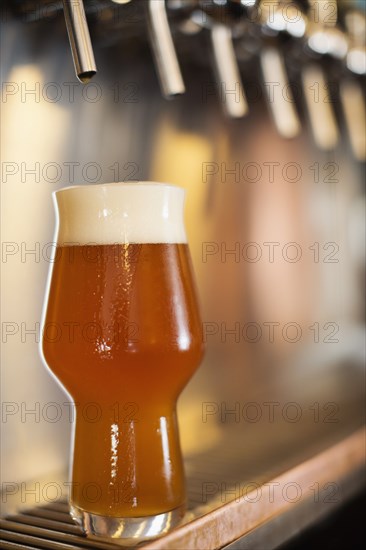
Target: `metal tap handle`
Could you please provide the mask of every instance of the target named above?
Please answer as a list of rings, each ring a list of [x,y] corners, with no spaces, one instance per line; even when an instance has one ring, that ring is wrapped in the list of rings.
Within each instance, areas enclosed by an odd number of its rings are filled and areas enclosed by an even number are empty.
[[[284,61],[281,54],[277,48],[269,47],[265,47],[260,54],[261,68],[266,89],[269,107],[271,111],[275,125],[280,135],[286,138],[292,138],[299,134],[301,127],[300,121],[297,113],[293,96],[289,83],[285,66]]]
[[[354,155],[356,159],[362,162],[366,161],[366,127],[365,123],[366,117],[366,109],[362,87],[359,81],[354,78],[341,81],[340,88],[340,95],[347,128],[351,146]]]
[[[88,27],[83,2],[82,0],[63,0],[64,14],[70,43],[73,57],[76,74],[79,80],[83,83],[87,83],[96,74],[97,70],[94,57],[93,50]]]
[[[214,24],[211,30],[211,36],[217,73],[219,78],[220,96],[228,115],[234,118],[239,118],[244,116],[248,111],[248,106],[246,98],[232,41],[232,37],[230,28],[222,24]]]
[[[349,41],[349,45],[346,62],[348,69],[352,72],[359,75],[366,74],[366,13],[355,10],[351,10],[344,16],[345,24]]]
[[[162,91],[165,96],[169,97],[185,93],[185,88],[178,61],[168,21],[165,4],[165,0],[149,0],[148,5],[148,15],[150,32],[153,51],[158,72]]]
[[[312,132],[315,142],[320,149],[328,151],[335,148],[339,139],[339,134],[334,112],[329,102],[327,85],[323,70],[318,64],[308,64],[302,72],[302,82],[307,110],[310,124]],[[314,94],[314,89],[319,93]]]

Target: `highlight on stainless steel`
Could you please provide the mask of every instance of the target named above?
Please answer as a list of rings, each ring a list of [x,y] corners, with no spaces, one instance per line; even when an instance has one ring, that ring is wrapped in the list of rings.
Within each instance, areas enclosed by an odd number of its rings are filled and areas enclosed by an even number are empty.
[[[366,74],[366,13],[362,13],[359,11],[349,11],[345,16],[345,24],[349,38],[349,47],[346,60],[347,68],[355,74]]]
[[[238,65],[234,50],[231,31],[228,26],[221,24],[214,24],[211,30],[211,38],[213,47],[215,63],[219,79],[220,95],[224,108],[228,115],[234,118],[239,118],[244,116],[248,111],[248,105],[242,83]]]
[[[303,69],[302,76],[302,82],[305,100],[311,128],[314,139],[317,145],[320,149],[328,151],[334,149],[338,142],[339,134],[335,117],[329,98],[329,92],[322,68],[316,64],[310,64]]]
[[[355,79],[349,79],[341,82],[340,87],[340,94],[348,133],[353,153],[356,159],[360,161],[366,161],[366,111],[363,92],[359,82]]]
[[[185,88],[171,33],[166,11],[165,0],[148,0],[147,8],[152,46],[157,69],[159,75],[161,88],[164,95],[168,98],[185,93]]]
[[[292,138],[299,134],[301,127],[300,121],[295,106],[293,95],[288,80],[284,61],[281,54],[277,48],[271,47],[267,47],[261,51],[260,58],[262,72],[267,95],[268,103],[277,129],[280,135],[286,138]]]
[[[292,36],[298,38],[303,36],[305,32],[307,21],[306,17],[302,10],[294,3],[290,0],[261,0],[258,7],[261,23],[270,29],[277,32],[286,32]]]
[[[339,59],[344,59],[348,50],[348,38],[345,32],[336,26],[338,21],[338,9],[337,0],[319,2],[319,0],[309,0],[310,8],[308,13],[309,21],[307,26],[306,33],[308,40],[308,47],[313,51],[322,55],[327,54]]]
[[[308,45],[310,49],[319,54],[327,54],[339,59],[345,58],[348,50],[348,40],[346,34],[336,27],[325,27],[321,28],[317,25],[313,25],[308,27]]]
[[[250,7],[248,8],[255,6],[257,0],[240,0],[240,3],[245,7]]]
[[[96,74],[97,70],[94,57],[93,50],[88,27],[83,2],[82,0],[63,0],[64,12],[67,29],[73,57],[77,78],[83,83],[87,83]]]

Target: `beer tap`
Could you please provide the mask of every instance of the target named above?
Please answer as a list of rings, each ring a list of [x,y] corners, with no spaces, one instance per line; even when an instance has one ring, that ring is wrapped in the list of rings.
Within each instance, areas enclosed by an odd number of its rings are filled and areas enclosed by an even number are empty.
[[[292,138],[299,134],[301,127],[298,115],[296,110],[293,95],[289,83],[283,58],[281,54],[277,48],[267,46],[260,54],[260,61],[269,104],[275,125],[279,134],[286,138]]]
[[[312,133],[315,142],[320,149],[328,151],[335,148],[339,139],[339,134],[334,112],[330,104],[327,82],[322,68],[319,64],[311,63],[306,66],[302,72],[302,83],[305,101]]]
[[[340,89],[340,95],[347,129],[353,154],[357,160],[362,162],[366,160],[366,131],[365,127],[366,111],[363,92],[359,82],[354,78],[349,78],[341,82]]]
[[[337,1],[333,0],[325,2],[320,2],[317,0],[308,0],[310,5],[308,13],[308,22],[306,28],[307,48],[315,54],[328,55],[337,59],[344,59],[348,50],[348,40],[346,35],[341,29],[337,27],[338,16]]]
[[[315,142],[320,149],[327,151],[334,149],[339,141],[339,132],[335,115],[329,96],[329,88],[324,68],[314,60],[322,55],[326,55],[338,60],[344,60],[348,50],[348,40],[346,34],[337,26],[338,18],[337,0],[331,0],[325,4],[316,0],[308,0],[310,8],[307,13],[308,17],[305,35],[305,43],[306,49],[312,61],[304,66],[301,77],[305,101],[312,133]]]
[[[219,23],[214,23],[211,30],[211,39],[213,48],[215,64],[219,79],[220,91],[226,112],[230,117],[239,118],[247,114],[248,110],[248,106],[232,41],[232,34],[230,28],[226,25]]]
[[[70,43],[73,57],[76,74],[79,80],[83,83],[87,83],[96,74],[97,70],[94,57],[93,50],[88,27],[83,2],[82,0],[63,0],[64,14]]]
[[[161,86],[162,92],[167,98],[185,93],[185,88],[170,29],[166,9],[165,0],[148,0],[147,7],[148,21],[151,40],[152,48]]]
[[[213,51],[213,58],[215,70],[218,78],[218,89],[221,101],[223,105],[225,113],[232,118],[240,118],[244,116],[248,113],[248,105],[233,42],[233,28],[235,28],[235,20],[231,15],[228,0],[224,0],[220,3],[210,5],[208,2],[199,1],[197,8],[192,14],[191,19],[197,26],[208,30]],[[244,6],[239,6],[241,12]]]
[[[261,19],[263,38],[264,44],[259,53],[262,73],[270,110],[276,127],[280,135],[286,138],[292,138],[299,134],[301,127],[287,73],[284,58],[277,44],[273,46],[272,41],[268,36],[284,33],[294,37],[300,37],[304,34],[306,21],[303,13],[290,2],[277,0],[259,0],[258,7]],[[296,11],[296,17],[291,17],[291,12]]]
[[[349,47],[346,59],[347,73],[341,81],[340,86],[340,99],[342,104],[345,121],[353,154],[358,161],[366,161],[366,131],[365,127],[366,111],[363,91],[359,79],[359,75],[364,75],[366,71],[366,15],[360,11],[354,10],[350,10],[345,14],[344,21],[349,40]]]
[[[345,14],[344,22],[349,39],[349,47],[346,58],[347,69],[356,74],[361,75],[366,73],[366,14],[359,11],[352,10]]]

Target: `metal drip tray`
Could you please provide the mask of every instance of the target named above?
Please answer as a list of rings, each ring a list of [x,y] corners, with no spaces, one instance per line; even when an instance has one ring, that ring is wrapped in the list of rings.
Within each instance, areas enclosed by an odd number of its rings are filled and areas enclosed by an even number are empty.
[[[188,481],[189,509],[182,525],[164,537],[140,546],[147,550],[170,550],[175,549],[198,550],[262,548],[275,548],[303,529],[327,515],[365,485],[364,463],[365,459],[364,439],[365,433],[362,427],[348,435],[340,433],[334,442],[334,436],[325,438],[315,454],[309,452],[309,447],[299,461],[289,460],[289,468],[278,467],[261,474],[252,472],[244,474],[247,459],[239,454],[227,457],[228,462],[222,461],[230,438],[233,450],[237,453],[233,432],[217,453],[216,459],[210,463],[205,455],[195,460],[195,468],[191,465]],[[87,538],[69,516],[69,505],[64,499],[56,502],[23,510],[0,520],[1,540],[0,547],[4,549],[71,549],[94,548],[107,550],[121,546]],[[209,482],[211,498],[203,498],[202,485]],[[258,481],[247,481],[250,474]],[[243,483],[236,483],[239,478]],[[292,494],[295,487],[297,494]]]

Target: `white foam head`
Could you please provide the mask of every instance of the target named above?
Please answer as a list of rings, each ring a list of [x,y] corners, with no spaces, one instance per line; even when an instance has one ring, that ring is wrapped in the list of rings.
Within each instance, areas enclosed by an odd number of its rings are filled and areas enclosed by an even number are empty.
[[[183,217],[185,192],[182,188],[171,185],[152,182],[132,182],[130,183],[120,183],[76,186],[63,188],[55,192],[56,208],[58,215],[58,233],[57,242],[61,245],[74,243],[81,244],[150,243],[187,243]]]

